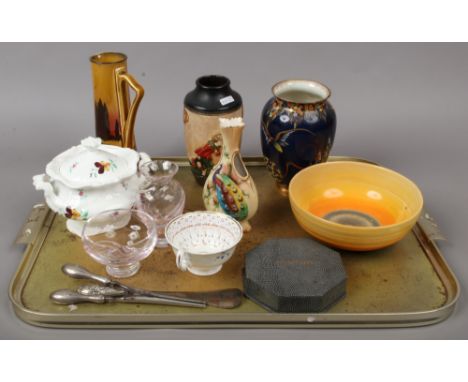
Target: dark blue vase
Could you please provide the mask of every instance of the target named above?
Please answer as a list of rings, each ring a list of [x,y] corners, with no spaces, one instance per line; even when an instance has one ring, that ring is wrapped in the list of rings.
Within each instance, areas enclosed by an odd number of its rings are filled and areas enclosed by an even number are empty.
[[[286,192],[290,181],[294,175],[302,169],[314,164],[323,162],[327,160],[334,140],[336,125],[336,114],[328,100],[331,91],[325,86],[315,81],[301,80],[288,80],[279,82],[272,89],[274,95],[263,108],[261,122],[261,140],[263,154],[267,160],[268,168],[276,180],[281,191]]]

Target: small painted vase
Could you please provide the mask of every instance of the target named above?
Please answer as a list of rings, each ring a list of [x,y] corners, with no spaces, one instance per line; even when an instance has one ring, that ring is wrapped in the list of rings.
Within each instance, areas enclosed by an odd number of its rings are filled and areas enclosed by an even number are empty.
[[[274,95],[263,108],[261,120],[261,141],[263,154],[267,161],[267,167],[274,177],[281,192],[287,194],[289,183],[293,176],[302,169],[311,165],[327,161],[334,140],[336,127],[336,115],[332,105],[327,101],[331,93],[327,87],[315,81],[303,80],[284,80],[273,86],[272,91]]]
[[[248,221],[255,215],[258,207],[258,194],[254,183],[242,159],[240,152],[240,148],[242,133],[245,125],[242,118],[229,118],[231,119],[220,118],[219,122],[221,134],[223,139],[223,147],[220,161],[212,169],[205,183],[203,191],[203,199],[206,209],[212,211],[216,211],[225,213],[239,221],[245,231],[249,231],[251,227]]]
[[[183,115],[187,155],[190,162],[192,172],[196,180],[200,185],[204,185],[205,181],[213,166],[218,163],[221,154],[222,142],[222,138],[219,126],[219,118],[243,117],[243,111],[241,96],[230,87],[230,81],[227,77],[216,75],[208,75],[197,79],[195,89],[188,93],[184,100],[184,110]]]

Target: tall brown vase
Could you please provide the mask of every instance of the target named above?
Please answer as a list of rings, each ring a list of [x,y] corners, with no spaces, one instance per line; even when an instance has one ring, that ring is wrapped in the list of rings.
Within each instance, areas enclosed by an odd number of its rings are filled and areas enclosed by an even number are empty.
[[[136,148],[134,129],[136,115],[139,105],[144,94],[144,89],[127,71],[127,56],[121,53],[107,52],[97,54],[91,57],[94,94],[94,99],[96,123],[96,136],[101,138],[105,144],[117,145],[123,147]],[[129,87],[135,91],[134,101],[130,102]]]

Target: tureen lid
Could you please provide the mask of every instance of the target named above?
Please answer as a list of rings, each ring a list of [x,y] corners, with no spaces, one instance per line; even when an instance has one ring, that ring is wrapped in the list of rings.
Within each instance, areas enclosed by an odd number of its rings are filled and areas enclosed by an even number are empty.
[[[80,145],[74,146],[62,153],[56,156],[46,167],[46,173],[54,180],[58,180],[70,188],[94,188],[115,183],[134,175],[137,170],[137,164],[139,160],[139,154],[134,150],[127,148],[103,144],[100,138],[89,137],[82,140]]]

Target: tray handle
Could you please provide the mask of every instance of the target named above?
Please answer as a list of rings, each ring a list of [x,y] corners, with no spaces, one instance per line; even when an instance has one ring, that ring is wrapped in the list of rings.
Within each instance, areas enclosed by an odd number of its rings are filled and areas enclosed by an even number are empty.
[[[433,241],[446,241],[446,238],[442,234],[437,224],[433,218],[424,210],[423,210],[419,218],[418,223],[422,228],[429,239]]]
[[[19,232],[15,240],[15,244],[29,244],[33,242],[37,236],[43,224],[49,210],[45,204],[36,204],[33,208],[28,217],[26,221]]]

